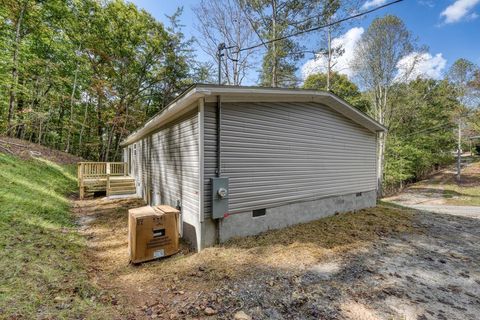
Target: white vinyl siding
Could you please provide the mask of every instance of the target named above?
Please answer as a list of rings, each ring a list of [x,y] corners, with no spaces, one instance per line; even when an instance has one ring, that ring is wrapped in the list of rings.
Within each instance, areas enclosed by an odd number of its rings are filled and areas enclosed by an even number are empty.
[[[211,217],[211,183],[210,178],[217,176],[215,172],[216,168],[216,154],[217,150],[216,145],[216,105],[212,103],[207,103],[209,104],[205,104],[204,125],[204,218]]]
[[[175,207],[179,200],[182,207],[182,214],[186,216],[199,215],[198,203],[199,197],[199,172],[198,115],[196,110],[160,128],[157,132],[142,139],[141,143],[137,143],[137,151],[138,157],[133,158],[140,163],[139,168],[135,171],[136,179],[140,179],[145,199],[150,200],[151,205],[166,204]]]
[[[233,213],[278,206],[284,204],[329,196],[348,194],[376,189],[376,134],[368,130],[327,106],[314,103],[222,103],[221,148],[222,176],[230,178],[229,212]],[[215,150],[216,137],[214,104],[206,106],[205,123],[205,216],[211,214],[209,178],[215,174],[216,155]]]

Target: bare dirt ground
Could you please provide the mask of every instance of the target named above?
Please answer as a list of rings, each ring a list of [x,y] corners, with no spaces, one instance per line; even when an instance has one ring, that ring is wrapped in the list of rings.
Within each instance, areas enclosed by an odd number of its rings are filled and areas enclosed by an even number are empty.
[[[477,319],[480,309],[480,220],[456,216],[427,213],[387,206],[339,215],[314,222],[237,240],[197,253],[189,252],[186,247],[178,255],[136,266],[129,265],[127,253],[127,208],[142,205],[140,200],[88,200],[74,202],[74,212],[78,217],[81,231],[88,240],[92,280],[105,289],[106,296],[118,310],[120,318],[129,319],[368,319]]]
[[[58,164],[75,164],[80,161],[84,160],[80,157],[79,157],[57,150],[52,149],[38,144],[19,139],[4,136],[0,136],[0,152],[11,154],[21,158],[25,160],[29,159],[33,157],[37,157],[45,159],[54,162]]]

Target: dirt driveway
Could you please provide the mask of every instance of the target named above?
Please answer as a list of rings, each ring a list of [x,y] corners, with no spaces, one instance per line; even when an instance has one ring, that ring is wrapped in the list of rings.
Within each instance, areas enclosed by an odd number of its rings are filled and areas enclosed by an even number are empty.
[[[471,162],[463,168],[460,182],[456,181],[456,172],[453,166],[440,172],[425,180],[411,186],[399,194],[385,199],[385,201],[404,206],[418,210],[444,214],[448,214],[480,219],[480,162]]]
[[[92,280],[105,289],[101,301],[110,301],[119,313],[111,318],[134,319],[384,319],[478,319],[480,309],[480,220],[463,217],[419,212],[387,206],[331,217],[311,223],[238,240],[197,253],[191,253],[186,249],[173,257],[136,266],[128,265],[126,216],[128,207],[139,205],[136,201],[114,200],[76,201],[74,210],[81,224],[81,229],[88,241]]]

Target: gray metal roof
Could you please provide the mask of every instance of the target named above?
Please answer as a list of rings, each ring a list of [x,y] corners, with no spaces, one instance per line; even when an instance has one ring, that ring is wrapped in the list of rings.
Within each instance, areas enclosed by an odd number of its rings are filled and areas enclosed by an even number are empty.
[[[207,100],[215,101],[217,96],[221,96],[223,101],[247,102],[252,101],[256,102],[263,101],[313,102],[324,104],[330,107],[355,122],[374,132],[382,132],[387,131],[385,127],[370,117],[350,105],[344,100],[332,93],[323,91],[300,89],[259,87],[245,86],[231,86],[200,84],[193,85],[180,95],[165,108],[156,115],[147,121],[144,126],[140,128],[128,136],[121,144],[122,146],[130,144],[144,137],[175,118],[200,98]]]

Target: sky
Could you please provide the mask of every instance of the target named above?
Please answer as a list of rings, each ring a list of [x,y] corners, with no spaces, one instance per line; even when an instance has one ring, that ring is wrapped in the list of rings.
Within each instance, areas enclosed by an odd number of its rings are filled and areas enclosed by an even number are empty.
[[[418,45],[427,47],[428,52],[416,53],[405,57],[398,63],[398,73],[400,77],[413,61],[417,61],[416,73],[409,76],[439,79],[458,58],[465,58],[480,65],[480,0],[404,0],[404,1],[380,10],[365,17],[351,21],[348,25],[344,25],[344,32],[333,40],[333,45],[340,45],[345,49],[345,53],[339,58],[335,67],[337,71],[350,77],[354,76],[349,66],[354,56],[355,46],[373,19],[389,14],[395,15],[401,18],[417,40]],[[195,26],[194,6],[201,0],[129,0],[151,14],[158,20],[166,23],[168,20],[165,15],[170,15],[175,12],[176,8],[183,6],[184,10],[181,20],[185,26],[183,30],[187,37],[200,38]],[[322,71],[324,64],[323,58],[311,55],[298,62],[298,76],[303,78],[312,73]],[[389,0],[364,0],[362,11],[390,2]],[[318,46],[319,33],[313,32],[302,42]],[[202,61],[208,61],[209,57],[198,48],[197,58]],[[256,74],[252,74],[247,79],[246,85],[255,85]],[[318,50],[319,48],[312,47],[308,50]]]

